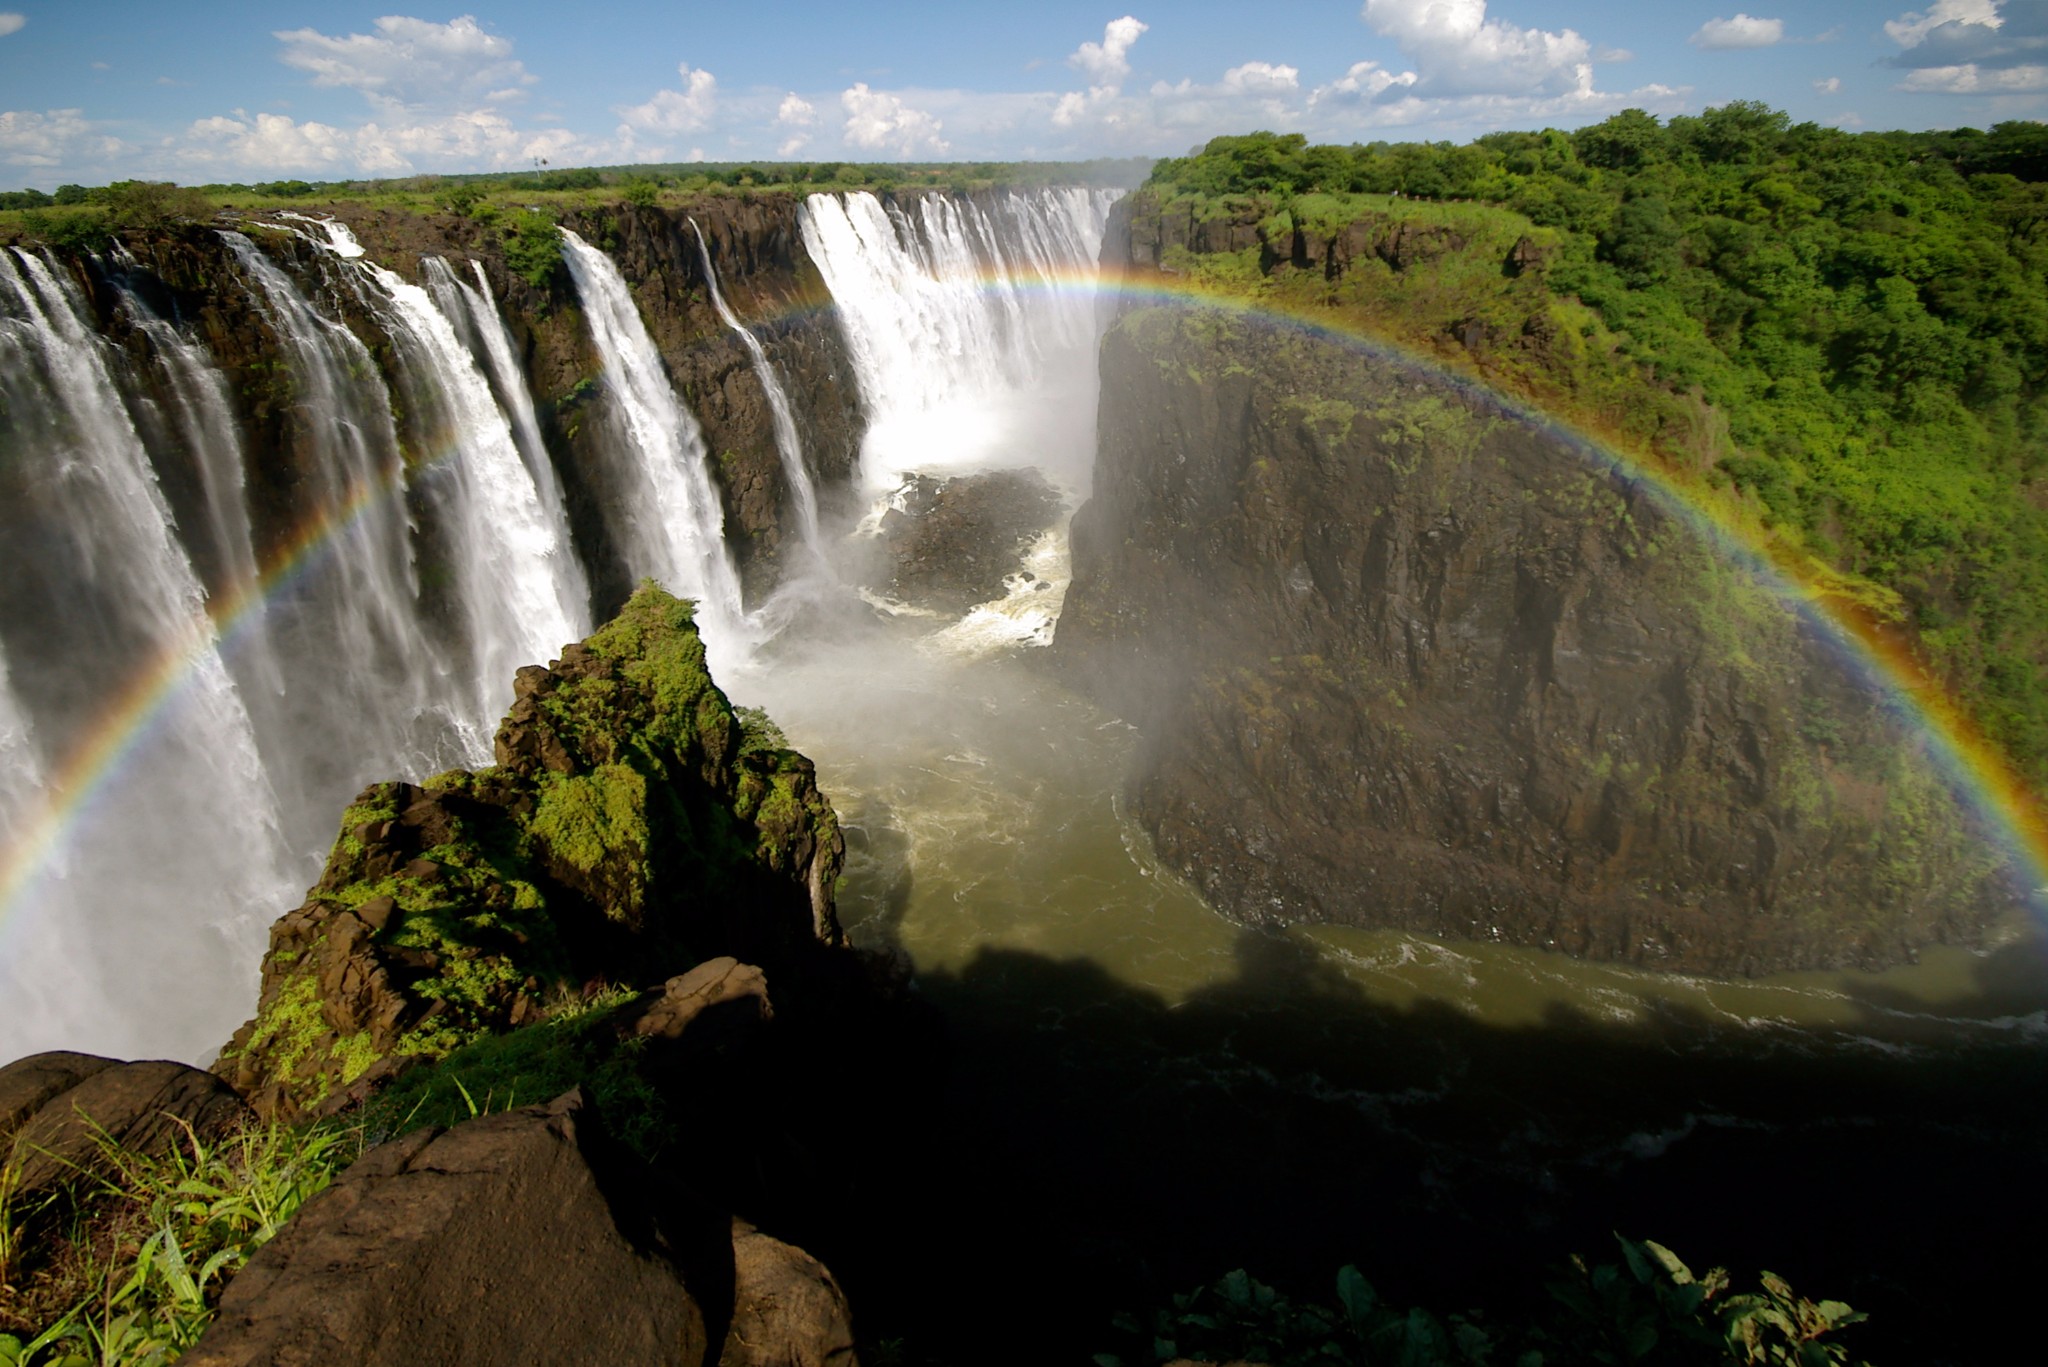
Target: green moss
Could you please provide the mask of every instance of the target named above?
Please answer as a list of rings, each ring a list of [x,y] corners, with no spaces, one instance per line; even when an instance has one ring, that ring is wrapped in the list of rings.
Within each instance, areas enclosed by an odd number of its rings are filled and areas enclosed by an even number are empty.
[[[653,843],[648,818],[648,785],[645,777],[629,765],[603,765],[586,775],[552,776],[545,782],[529,829],[556,859],[598,880],[606,899],[606,913],[614,919],[637,923],[643,911],[648,880],[647,857]]]
[[[269,1056],[271,1075],[281,1079],[292,1077],[328,1029],[322,1013],[317,975],[307,973],[290,979],[264,1010],[260,1011],[244,1052]],[[322,1083],[312,1101],[323,1098],[328,1088]]]

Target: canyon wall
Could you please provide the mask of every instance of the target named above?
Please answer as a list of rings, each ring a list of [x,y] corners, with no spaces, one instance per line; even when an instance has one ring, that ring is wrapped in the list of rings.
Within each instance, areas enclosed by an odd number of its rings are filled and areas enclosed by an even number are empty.
[[[1487,394],[1356,344],[1226,310],[1129,305],[1104,340],[1096,490],[1073,524],[1075,574],[1054,648],[1063,669],[1145,730],[1134,808],[1164,857],[1226,914],[1252,923],[1327,922],[1523,944],[1673,969],[1736,972],[1900,962],[1925,943],[1977,941],[2007,902],[1992,847],[1950,795],[1921,736],[1793,603],[1738,567],[1724,544],[1596,451],[1530,423]]]

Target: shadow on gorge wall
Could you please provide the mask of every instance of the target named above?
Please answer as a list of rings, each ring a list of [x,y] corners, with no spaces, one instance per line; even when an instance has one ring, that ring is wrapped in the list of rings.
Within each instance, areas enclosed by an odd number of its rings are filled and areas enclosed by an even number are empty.
[[[950,1062],[942,1095],[875,1054],[837,1084],[852,1102],[837,1126],[843,1197],[785,1210],[783,1221],[844,1278],[870,1344],[900,1337],[902,1362],[1079,1362],[1112,1345],[1111,1313],[1144,1309],[1240,1265],[1294,1293],[1328,1301],[1336,1267],[1355,1261],[1391,1301],[1515,1315],[1568,1253],[1612,1259],[1611,1230],[1668,1243],[1696,1267],[1724,1263],[1743,1281],[1768,1267],[1808,1295],[1845,1299],[1874,1316],[1850,1344],[1876,1361],[1990,1361],[2003,1352],[2001,1305],[2033,1284],[2031,1263],[1997,1251],[2026,1246],[2048,1214],[2048,1074],[2039,1037],[2044,954],[2032,944],[1984,959],[1978,998],[1953,1012],[1991,1020],[1938,1047],[1860,1039],[1852,1033],[1729,1028],[1684,1010],[1621,1026],[1560,1007],[1529,1029],[1490,1027],[1441,1000],[1399,1009],[1372,1002],[1300,940],[1248,930],[1238,941],[1236,977],[1174,1006],[1089,964],[994,948],[921,986],[943,1017]],[[1871,990],[1864,1001],[1871,1020],[1912,1005]]]

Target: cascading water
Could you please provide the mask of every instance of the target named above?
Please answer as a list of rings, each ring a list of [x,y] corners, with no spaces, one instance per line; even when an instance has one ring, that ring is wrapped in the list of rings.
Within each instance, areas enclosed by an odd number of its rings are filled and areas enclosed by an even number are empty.
[[[367,347],[347,327],[317,312],[284,271],[240,233],[221,233],[248,283],[252,299],[277,335],[289,369],[293,439],[303,477],[295,511],[311,558],[271,586],[269,606],[274,649],[288,671],[272,765],[296,848],[317,853],[329,837],[335,799],[378,777],[421,774],[488,760],[493,721],[484,718],[478,689],[423,617],[402,452],[389,392]]]
[[[14,686],[0,730],[22,736],[25,716],[37,722],[45,755],[117,750],[121,762],[87,790],[53,787],[10,824],[72,814],[63,837],[94,857],[47,857],[32,874],[23,867],[34,832],[20,831],[0,862],[12,900],[7,953],[0,961],[0,1055],[57,1046],[133,1054],[198,1053],[212,1042],[213,1024],[201,1014],[123,1009],[120,1004],[248,993],[269,909],[291,894],[286,848],[248,714],[221,658],[202,587],[181,544],[132,414],[75,290],[42,259],[18,251],[0,262],[0,377],[11,425],[10,517],[41,528],[5,541],[32,562],[6,566],[23,590],[7,606],[12,648],[34,632],[40,669]],[[121,726],[153,714],[157,723],[130,736],[108,731],[110,713]],[[70,782],[46,767],[31,782]],[[23,738],[8,761],[32,757]]]
[[[14,695],[9,678],[4,648],[0,648],[0,852],[9,851],[24,832],[25,819],[32,805],[39,800],[45,781],[39,756],[31,734],[28,719]]]
[[[620,272],[611,259],[565,228],[562,233],[564,255],[582,303],[628,445],[624,483],[638,493],[621,512],[629,567],[636,576],[652,576],[674,593],[698,599],[698,619],[715,668],[744,656],[758,633],[744,611],[738,575],[724,541],[722,511],[707,468],[707,454],[698,423],[669,383],[660,357]]]
[[[365,292],[397,342],[415,419],[430,445],[424,470],[413,482],[439,498],[442,557],[448,562],[469,648],[464,668],[471,694],[460,721],[467,748],[480,754],[509,701],[511,677],[521,665],[549,659],[590,631],[587,588],[568,543],[567,528],[557,505],[552,517],[475,357],[427,291],[366,260],[353,267],[374,290]]]
[[[444,259],[427,256],[421,263],[428,287],[447,316],[467,335],[471,349],[485,357],[491,386],[512,425],[513,433],[541,504],[546,523],[561,530],[566,554],[556,568],[572,601],[588,605],[590,593],[582,565],[567,549],[567,523],[565,499],[560,479],[548,455],[526,381],[514,353],[514,346],[480,262],[472,262],[474,289],[460,281]]]
[[[799,218],[803,240],[833,296],[871,415],[861,463],[869,492],[885,494],[912,471],[951,472],[1035,464],[1077,494],[1085,494],[1092,453],[1095,398],[1094,260],[1115,193],[1075,189],[981,201],[926,194],[899,208],[864,192],[810,195]]]
[[[204,349],[154,313],[133,289],[121,285],[122,308],[150,343],[150,356],[162,374],[164,391],[171,397],[179,438],[194,457],[204,501],[206,527],[218,579],[215,590],[240,616],[237,647],[228,662],[253,713],[260,713],[282,693],[285,684],[269,642],[247,500],[244,445],[232,409],[226,382]],[[136,269],[135,259],[117,246],[114,257],[126,270]],[[259,734],[269,729],[258,715]]]
[[[789,399],[758,337],[740,322],[723,297],[702,230],[692,218],[690,225],[696,236],[710,297],[722,321],[741,339],[751,358],[752,368],[762,386],[770,407],[775,439],[791,501],[795,509],[801,542],[814,560],[821,557],[816,492],[804,460],[800,440]]]

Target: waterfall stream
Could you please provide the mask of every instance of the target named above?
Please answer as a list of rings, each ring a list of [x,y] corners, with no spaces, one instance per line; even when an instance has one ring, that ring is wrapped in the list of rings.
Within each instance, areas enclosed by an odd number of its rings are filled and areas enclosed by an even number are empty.
[[[1078,189],[974,199],[929,194],[888,206],[868,192],[809,196],[800,219],[802,237],[832,294],[872,417],[861,454],[869,493],[885,495],[908,473],[1035,465],[1079,495],[1087,489],[1095,399],[1095,258],[1114,193]]]
[[[113,748],[119,763],[97,781],[36,774],[48,808],[77,814],[62,834],[72,847],[39,870],[43,894],[10,935],[0,970],[0,1000],[8,1001],[8,1046],[197,1052],[208,1046],[216,1026],[189,1012],[156,1022],[146,1004],[190,995],[229,997],[248,993],[269,913],[295,882],[248,713],[222,660],[200,582],[180,541],[133,416],[75,287],[40,258],[16,251],[1,277],[8,407],[37,413],[42,430],[15,450],[24,484],[46,498],[68,545],[45,547],[73,564],[61,597],[41,613],[42,644],[88,656],[111,645],[126,657],[114,674],[89,657],[66,660],[94,705],[44,708],[70,725],[52,740],[68,749]],[[160,714],[160,724],[128,737],[103,718],[123,710]],[[20,721],[0,718],[0,731],[21,732]]]
[[[715,666],[745,653],[755,641],[755,628],[744,611],[738,574],[724,540],[723,513],[707,467],[708,456],[698,423],[670,384],[660,356],[621,273],[611,259],[568,230],[563,230],[564,255],[586,314],[615,410],[626,437],[625,482],[639,493],[624,511],[628,557],[635,576],[652,576],[672,592],[698,600],[698,619]]]
[[[711,299],[722,321],[741,339],[749,354],[754,372],[762,386],[771,410],[774,437],[790,497],[796,511],[799,537],[814,560],[821,556],[816,492],[803,458],[800,440],[788,397],[758,337],[740,322],[723,297],[703,232],[692,218],[689,225],[695,235]]]

